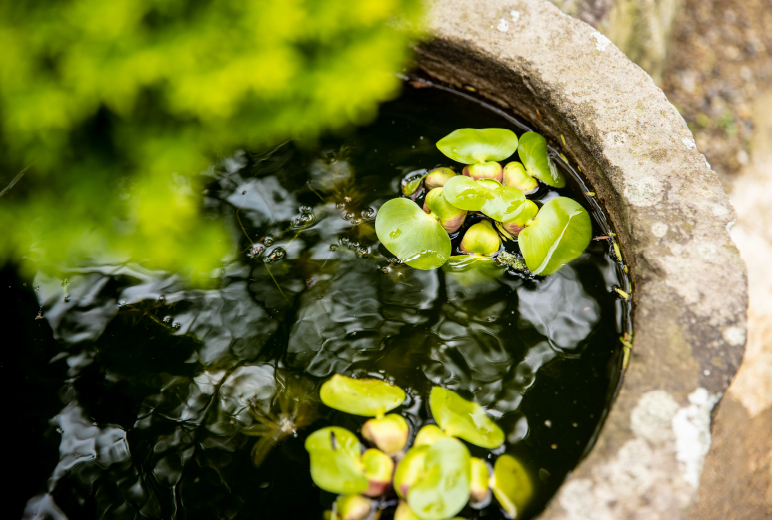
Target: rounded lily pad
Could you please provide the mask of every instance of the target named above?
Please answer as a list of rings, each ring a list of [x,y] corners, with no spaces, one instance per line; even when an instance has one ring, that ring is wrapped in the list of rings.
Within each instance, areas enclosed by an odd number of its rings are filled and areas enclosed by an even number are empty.
[[[558,197],[547,202],[539,211],[534,219],[526,223],[526,227],[519,233],[518,242],[527,266],[532,273],[538,275],[548,275],[555,272],[568,262],[578,257],[589,245],[592,234],[592,226],[589,214],[578,202],[566,197]]]
[[[493,421],[479,404],[464,399],[455,392],[439,387],[434,387],[431,392],[429,402],[432,415],[439,426],[448,434],[465,440],[475,445],[488,449],[498,448],[504,441],[504,433]]]
[[[434,269],[444,264],[451,255],[451,243],[447,233],[436,218],[425,213],[416,203],[404,198],[397,198],[388,201],[381,207],[377,215],[375,225],[377,237],[385,247],[398,258],[412,267],[422,269]]]
[[[448,202],[457,208],[469,211],[480,211],[486,202],[494,198],[493,190],[488,189],[476,181],[466,176],[455,176],[447,181],[443,188],[443,193]]]
[[[565,186],[565,178],[556,168],[548,156],[546,139],[540,134],[533,132],[527,132],[520,137],[518,148],[518,154],[528,174],[544,182],[550,186],[557,188],[561,188]]]
[[[413,512],[423,520],[443,520],[455,516],[468,502],[470,495],[470,456],[466,447],[456,439],[441,439],[429,447],[424,462],[424,471],[420,478],[409,490],[407,496],[407,502]]]
[[[404,391],[399,387],[380,380],[367,378],[357,379],[350,378],[339,374],[335,375],[323,384],[320,391],[320,396],[323,403],[331,408],[355,415],[370,417],[381,417],[387,412],[395,408],[404,402],[406,396]]]
[[[362,447],[357,438],[352,432],[340,427],[325,427],[311,434],[306,440],[305,447],[310,456],[310,466],[312,479],[319,488],[332,493],[341,494],[356,494],[366,490],[368,486],[368,480],[364,473],[364,466],[360,459]]]
[[[529,502],[533,494],[533,486],[527,472],[520,462],[510,455],[505,454],[498,457],[494,465],[494,470],[489,483],[495,497],[510,518],[516,518],[519,512],[522,512]]]
[[[517,150],[518,138],[512,130],[493,128],[487,129],[459,129],[452,132],[437,142],[438,149],[448,157],[460,163],[471,164],[492,161],[500,161],[509,157]]]

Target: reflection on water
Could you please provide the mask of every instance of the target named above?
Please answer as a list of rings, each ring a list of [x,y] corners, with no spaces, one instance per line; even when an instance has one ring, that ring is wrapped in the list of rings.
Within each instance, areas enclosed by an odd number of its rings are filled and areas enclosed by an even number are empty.
[[[236,248],[211,287],[191,289],[175,274],[149,271],[133,263],[72,268],[65,279],[40,272],[28,288],[7,269],[2,277],[21,303],[9,315],[25,324],[26,344],[39,346],[21,354],[20,365],[41,374],[36,398],[50,404],[42,409],[22,396],[21,405],[30,425],[50,422],[51,428],[29,426],[28,446],[46,454],[58,443],[58,456],[29,470],[19,485],[32,491],[14,499],[26,518],[318,518],[333,497],[313,487],[303,443],[308,432],[333,423],[356,431],[364,420],[328,409],[318,402],[318,385],[335,372],[386,378],[405,388],[409,399],[401,409],[414,428],[428,419],[425,400],[432,385],[443,385],[486,406],[508,436],[503,450],[518,457],[531,474],[538,494],[526,517],[538,512],[577,462],[593,436],[619,372],[616,266],[605,242],[593,242],[585,254],[549,279],[530,279],[504,272],[483,273],[446,269],[423,271],[396,264],[381,254],[373,228],[375,210],[398,191],[402,173],[445,161],[430,144],[458,126],[509,126],[497,116],[438,92],[416,91],[385,107],[376,124],[310,150],[288,143],[263,155],[237,154],[212,171],[207,203],[212,215],[230,224]],[[484,512],[486,518],[502,518],[495,506]],[[41,320],[27,312],[29,306],[41,308]],[[465,518],[480,518],[484,513],[465,511]],[[556,195],[553,191],[543,191],[541,201]]]

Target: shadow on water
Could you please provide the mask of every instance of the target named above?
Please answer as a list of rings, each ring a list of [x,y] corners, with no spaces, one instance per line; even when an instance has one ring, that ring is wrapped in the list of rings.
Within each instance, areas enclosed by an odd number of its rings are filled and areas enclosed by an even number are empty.
[[[149,271],[135,264],[83,265],[69,270],[66,281],[41,272],[26,286],[10,267],[1,272],[5,317],[16,333],[3,366],[13,399],[10,417],[18,437],[14,448],[34,461],[19,468],[12,501],[14,514],[29,518],[317,518],[334,497],[313,487],[303,441],[312,430],[332,423],[355,430],[365,420],[327,409],[318,402],[318,386],[332,374],[367,375],[391,380],[406,390],[409,398],[401,409],[415,429],[429,419],[425,399],[433,385],[442,385],[484,405],[507,434],[504,450],[522,460],[536,486],[536,496],[526,518],[539,512],[591,443],[619,380],[625,312],[612,288],[625,285],[607,241],[594,241],[582,256],[551,277],[534,279],[505,271],[476,283],[455,272],[413,270],[384,256],[373,230],[378,207],[398,193],[400,179],[412,171],[448,163],[433,144],[456,127],[509,127],[522,134],[523,129],[478,104],[437,89],[408,89],[401,98],[382,107],[380,117],[370,126],[308,146],[287,142],[265,153],[240,152],[213,169],[206,197],[207,212],[229,225],[239,254],[223,267],[216,285],[191,289],[175,274]],[[581,199],[583,187],[575,182],[561,191],[542,189],[535,199],[542,202],[562,193]],[[503,518],[497,507],[463,513],[467,518]],[[608,233],[607,224],[595,218],[595,235]]]

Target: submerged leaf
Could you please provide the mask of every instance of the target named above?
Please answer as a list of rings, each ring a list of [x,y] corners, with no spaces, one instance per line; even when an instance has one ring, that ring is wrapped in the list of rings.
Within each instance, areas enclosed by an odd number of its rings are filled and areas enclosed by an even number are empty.
[[[404,198],[398,198],[387,201],[380,209],[377,215],[375,225],[377,237],[387,249],[398,258],[412,267],[422,269],[434,269],[444,264],[451,255],[451,244],[447,233],[435,218],[425,213],[416,203]]]
[[[424,470],[421,478],[408,490],[407,501],[412,511],[423,520],[444,520],[452,517],[464,508],[470,497],[470,457],[467,449],[458,439],[440,439],[428,448],[424,464]]]
[[[438,149],[444,154],[455,161],[466,164],[471,164],[490,161],[500,161],[509,157],[517,150],[518,142],[517,136],[511,130],[494,128],[487,129],[457,129],[437,142]]]
[[[320,396],[323,403],[331,408],[355,415],[370,417],[379,417],[403,403],[406,396],[404,391],[399,387],[380,380],[367,378],[355,379],[336,374],[323,384],[320,391]]]
[[[498,448],[504,441],[504,433],[493,421],[479,404],[464,399],[455,392],[439,387],[433,387],[430,396],[430,408],[433,416],[439,426],[448,434],[465,440],[475,445],[488,449]]]
[[[489,483],[494,495],[502,507],[511,518],[516,518],[519,512],[522,512],[529,502],[533,493],[533,487],[527,472],[520,462],[510,455],[506,454],[499,456],[494,465],[494,471]]]
[[[311,466],[311,475],[314,482],[319,488],[332,493],[341,494],[355,494],[365,491],[368,487],[368,481],[364,474],[364,466],[360,459],[362,448],[356,436],[348,430],[338,427],[326,427],[313,433],[306,439],[305,447],[310,456]]]
[[[592,226],[589,214],[578,202],[566,197],[558,197],[547,202],[519,234],[518,243],[529,270],[536,275],[548,275],[555,272],[568,262],[578,257],[589,245],[592,233]]]
[[[547,153],[547,143],[545,138],[540,134],[533,132],[527,132],[520,137],[518,148],[518,154],[528,174],[544,182],[550,186],[557,188],[561,188],[565,186],[565,177],[552,165]]]

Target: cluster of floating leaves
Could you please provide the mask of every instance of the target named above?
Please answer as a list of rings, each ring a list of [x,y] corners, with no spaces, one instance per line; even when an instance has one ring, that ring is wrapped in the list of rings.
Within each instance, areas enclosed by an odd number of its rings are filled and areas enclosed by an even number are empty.
[[[528,131],[519,138],[510,129],[457,129],[438,142],[437,147],[448,157],[465,165],[461,176],[445,166],[427,173],[415,172],[404,180],[401,187],[404,198],[391,199],[381,207],[376,220],[376,232],[383,245],[400,260],[415,268],[432,269],[445,265],[451,258],[451,236],[460,229],[468,215],[479,212],[485,217],[466,230],[460,244],[460,249],[464,254],[482,258],[490,262],[502,249],[502,240],[517,240],[526,268],[534,275],[552,274],[582,253],[590,243],[592,229],[589,214],[578,202],[566,197],[556,197],[540,207],[526,196],[537,191],[539,181],[556,188],[565,187],[565,179],[552,163],[547,153],[546,139],[538,133]],[[512,161],[502,167],[499,162],[511,157],[516,151],[522,162]],[[422,209],[414,201],[423,191],[427,192]]]
[[[409,446],[410,428],[404,417],[391,412],[404,402],[406,395],[402,389],[385,381],[367,378],[355,379],[337,374],[322,385],[320,395],[322,402],[329,407],[349,414],[370,417],[361,428],[361,436],[374,447],[365,449],[357,436],[345,428],[330,426],[316,431],[307,438],[305,446],[310,456],[312,480],[320,489],[339,495],[327,515],[333,520],[365,520],[378,517],[381,510],[396,505],[394,520],[446,520],[454,517],[466,507],[481,509],[489,505],[494,497],[508,518],[515,518],[529,502],[533,492],[531,480],[520,462],[509,454],[499,454],[492,468],[484,459],[472,457],[463,441],[488,450],[498,450],[504,443],[504,433],[479,404],[464,399],[455,392],[437,386],[432,389],[429,400],[430,410],[436,424],[423,425]]]

